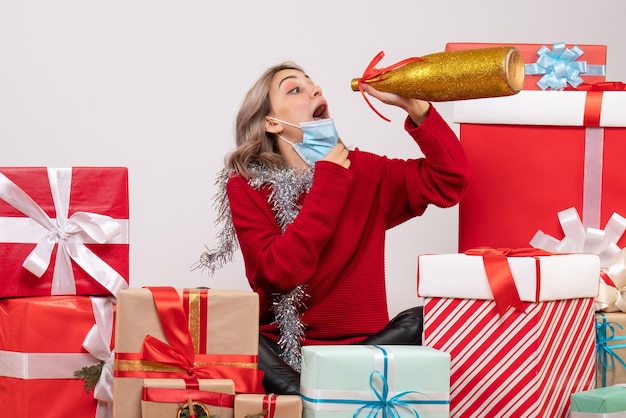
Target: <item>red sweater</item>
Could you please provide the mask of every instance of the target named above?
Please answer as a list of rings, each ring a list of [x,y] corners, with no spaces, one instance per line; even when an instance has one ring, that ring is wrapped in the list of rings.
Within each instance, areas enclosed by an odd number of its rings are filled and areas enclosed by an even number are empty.
[[[228,179],[227,190],[234,226],[244,259],[247,277],[252,288],[260,297],[260,331],[275,341],[280,337],[271,308],[272,294],[289,292],[299,285],[306,284],[305,310],[302,319],[305,326],[305,339],[301,344],[347,344],[360,341],[382,329],[389,321],[386,298],[384,254],[386,230],[423,213],[429,204],[447,208],[458,203],[468,184],[469,167],[463,150],[456,136],[432,106],[428,118],[418,127],[407,117],[405,128],[419,146],[425,158],[409,160],[392,159],[357,150],[349,152],[350,168],[346,169],[334,163],[324,161],[316,162],[312,186],[308,194],[301,196],[302,209],[282,234],[268,199],[269,186],[254,190],[243,177],[236,175]]]

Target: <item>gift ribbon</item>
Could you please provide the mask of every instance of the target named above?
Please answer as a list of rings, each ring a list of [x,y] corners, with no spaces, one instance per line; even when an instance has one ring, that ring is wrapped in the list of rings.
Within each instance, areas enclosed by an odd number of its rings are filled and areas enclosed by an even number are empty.
[[[366,418],[376,417],[380,413],[382,417],[395,418],[401,418],[398,409],[408,410],[414,417],[419,418],[419,413],[412,406],[431,406],[444,408],[446,413],[449,409],[449,399],[431,399],[426,394],[416,391],[403,391],[392,396],[389,387],[389,352],[384,348],[377,345],[367,346],[375,351],[375,363],[382,361],[382,372],[376,368],[369,376],[369,385],[372,392],[346,391],[334,390],[330,391],[309,389],[305,387],[301,388],[301,396],[309,409],[338,411],[353,410],[353,418],[357,418],[362,412],[367,412]],[[344,394],[362,398],[360,399],[343,398]],[[442,397],[446,395],[436,395]]]
[[[33,379],[70,379],[75,380],[73,373],[77,370],[94,364],[94,357],[88,353],[26,353],[0,350],[0,376],[26,380]]]
[[[384,56],[384,52],[380,51],[372,60],[366,68],[363,74],[358,81],[359,90],[362,96],[371,109],[380,117],[384,120],[388,122],[391,120],[384,116],[380,112],[376,110],[367,97],[363,89],[363,83],[375,82],[381,79],[384,74],[409,63],[421,60],[419,57],[413,57],[405,59],[387,67],[381,68],[376,68],[376,65],[381,61]]]
[[[553,253],[533,248],[519,248],[515,249],[505,248],[495,248],[481,247],[467,250],[463,253],[470,255],[481,256],[487,277],[494,299],[495,304],[500,316],[504,315],[510,306],[521,312],[526,312],[522,302],[509,265],[507,257],[534,257],[536,261],[537,281],[538,284],[537,293],[539,293],[540,273],[537,256],[549,256]]]
[[[113,416],[112,406],[113,400],[113,386],[114,354],[110,347],[113,330],[113,323],[114,313],[113,304],[110,299],[102,297],[92,297],[91,299],[95,323],[87,334],[83,342],[83,347],[94,357],[98,360],[104,362],[101,374],[94,388],[94,397],[97,401],[96,418],[109,418]]]
[[[234,403],[235,395],[208,391],[204,390],[188,389],[156,388],[154,387],[143,387],[142,394],[142,400],[150,402],[179,403],[185,403],[190,399],[197,402],[201,402],[207,405],[226,408],[234,409]]]
[[[606,370],[615,367],[615,362],[616,360],[626,369],[626,363],[614,350],[626,348],[626,341],[626,336],[620,337],[615,337],[615,326],[617,326],[621,329],[623,329],[621,324],[614,322],[607,322],[604,314],[600,312],[598,314],[602,318],[601,322],[596,320],[596,353],[599,364],[603,367],[604,373],[603,372],[602,387],[606,386]],[[608,345],[613,342],[621,342],[622,340],[625,343]]]
[[[195,353],[205,354],[207,351],[207,335],[206,335],[208,320],[208,289],[183,289],[183,304],[185,316],[188,320],[188,327],[193,344]]]
[[[619,311],[626,312],[626,249],[621,249],[610,261],[608,267],[601,272],[601,279],[599,289],[599,293],[595,300],[596,310],[610,312]]]
[[[268,394],[263,397],[263,411],[265,411],[265,415],[264,413],[265,418],[274,418],[276,407],[277,395],[275,394]]]
[[[568,49],[563,42],[557,42],[552,45],[552,50],[544,45],[537,51],[538,60],[534,63],[525,65],[525,73],[528,75],[543,75],[537,84],[542,90],[550,89],[557,90],[561,90],[566,88],[568,84],[573,87],[577,87],[584,82],[580,75],[601,76],[605,75],[605,65],[591,65],[584,61],[576,61],[585,53],[578,45]]]
[[[76,212],[68,217],[71,188],[72,168],[48,168],[48,176],[57,219],[51,219],[39,205],[19,187],[0,172],[0,198],[43,227],[46,231],[23,263],[23,267],[38,277],[42,276],[49,267],[54,247],[58,246],[53,276],[51,294],[76,294],[76,285],[71,260],[75,262],[101,285],[114,295],[122,288],[127,288],[128,284],[121,275],[85,246],[85,235],[95,242],[101,244],[106,244],[119,234],[121,229],[118,221],[108,216],[89,212]]]
[[[626,218],[616,213],[613,214],[607,223],[604,230],[589,227],[585,229],[576,209],[572,207],[559,212],[557,215],[562,229],[564,233],[564,238],[559,240],[539,230],[536,233],[530,241],[530,246],[552,252],[585,253],[590,253],[598,255],[601,261],[601,265],[604,269],[609,265],[610,261],[620,250],[617,243],[626,230]]]
[[[626,84],[619,82],[602,82],[594,84],[583,83],[575,90],[586,91],[583,125],[586,127],[585,138],[583,212],[583,224],[587,227],[599,228],[600,221],[602,183],[602,173],[604,138],[604,129],[600,124],[603,95],[603,91],[619,91],[626,90]]]
[[[210,378],[227,379],[233,379],[238,392],[257,393],[265,393],[261,384],[262,372],[257,367],[257,355],[232,355],[196,354],[182,303],[177,291],[171,287],[148,287],[152,294],[154,302],[168,344],[150,335],[145,336],[141,353],[115,353],[115,376],[143,378],[148,377],[170,377],[188,379]]]

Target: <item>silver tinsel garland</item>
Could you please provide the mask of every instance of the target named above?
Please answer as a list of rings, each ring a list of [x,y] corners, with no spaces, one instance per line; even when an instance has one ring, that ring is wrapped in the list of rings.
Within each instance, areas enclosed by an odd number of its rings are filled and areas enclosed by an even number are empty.
[[[293,222],[301,208],[298,200],[301,194],[309,191],[313,180],[313,170],[299,171],[291,169],[270,170],[263,167],[257,166],[252,169],[256,176],[249,181],[250,186],[256,190],[260,190],[264,185],[269,185],[271,189],[268,201],[272,206],[278,225],[283,233],[289,224]],[[300,371],[301,363],[301,342],[304,336],[305,325],[302,321],[302,312],[306,307],[303,300],[307,297],[304,284],[298,286],[286,294],[274,294],[272,310],[280,333],[279,345],[282,350],[281,357],[295,370]],[[211,276],[228,262],[232,262],[238,243],[232,220],[230,205],[226,193],[226,185],[234,170],[225,168],[218,175],[215,183],[218,188],[218,192],[215,196],[214,201],[218,214],[215,224],[223,224],[216,237],[217,245],[214,249],[207,248],[201,255],[199,261],[191,268],[207,270]]]

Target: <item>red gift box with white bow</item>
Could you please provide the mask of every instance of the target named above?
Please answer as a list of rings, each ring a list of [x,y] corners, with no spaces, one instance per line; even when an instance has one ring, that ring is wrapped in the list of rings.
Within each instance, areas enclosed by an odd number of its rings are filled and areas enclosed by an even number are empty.
[[[61,168],[37,167],[2,167],[0,171],[0,272],[0,297],[11,297],[53,295],[116,295],[119,289],[128,287],[129,275],[129,229],[128,174],[127,169],[122,167],[83,167]]]
[[[513,96],[454,103],[454,121],[460,124],[460,138],[472,167],[473,181],[459,207],[459,251],[481,246],[518,248],[532,246],[560,252],[592,252],[601,256],[604,266],[626,243],[626,194],[624,190],[624,172],[622,160],[626,150],[626,85],[619,81],[581,85],[574,89],[559,91],[523,91]]]

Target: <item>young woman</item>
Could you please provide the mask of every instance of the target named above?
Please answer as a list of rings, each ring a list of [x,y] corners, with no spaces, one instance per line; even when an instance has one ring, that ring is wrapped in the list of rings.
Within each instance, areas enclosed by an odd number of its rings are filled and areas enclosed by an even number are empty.
[[[221,191],[216,198],[224,228],[219,235],[217,248],[202,254],[200,264],[212,272],[231,258],[238,245],[242,251],[248,282],[260,299],[260,330],[259,367],[265,372],[264,385],[268,393],[299,393],[300,345],[345,344],[421,344],[422,318],[420,306],[403,312],[390,322],[386,300],[384,247],[386,230],[424,213],[428,206],[450,207],[458,203],[468,185],[469,169],[464,152],[456,136],[430,103],[379,91],[365,84],[364,92],[386,104],[400,107],[408,113],[404,127],[426,157],[418,159],[393,159],[356,149],[349,151],[338,137],[322,89],[314,83],[300,67],[288,62],[269,68],[247,93],[236,119],[236,148],[226,159],[226,166],[218,182]]]

